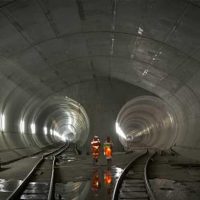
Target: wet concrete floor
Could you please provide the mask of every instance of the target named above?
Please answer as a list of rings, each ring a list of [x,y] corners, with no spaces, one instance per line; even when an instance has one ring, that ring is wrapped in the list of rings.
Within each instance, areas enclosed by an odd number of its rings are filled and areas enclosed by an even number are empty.
[[[122,172],[124,170],[115,166],[110,167],[102,166],[94,166],[92,170],[92,175],[90,179],[83,181],[70,181],[66,183],[57,183],[55,189],[55,198],[59,200],[59,197],[64,200],[71,199],[75,200],[84,199],[82,200],[87,199],[87,200],[92,199],[100,200],[101,199],[110,200],[112,196],[113,189],[116,182],[116,181]]]
[[[67,153],[58,160],[55,170],[55,190],[54,192],[56,200],[85,200],[111,200],[113,189],[118,178],[127,164],[142,151],[138,151],[136,152],[127,154],[122,152],[114,153],[112,162],[108,165],[103,155],[100,158],[98,163],[94,164],[90,156],[86,155],[75,155],[71,153]],[[192,163],[192,161],[178,157],[174,157],[167,155],[165,156],[158,156],[154,158],[154,162],[152,163],[149,171],[151,185],[157,200],[166,200],[168,199],[173,200],[189,200],[187,199],[196,200],[200,200],[200,168],[199,163]],[[41,176],[41,180],[30,183],[26,191],[21,197],[21,199],[38,199],[42,200],[47,198],[49,184],[45,176]],[[1,173],[5,175],[5,171],[0,172],[0,195],[0,199],[2,200],[6,199],[9,195],[17,186],[20,182],[21,179],[17,179],[20,175],[12,176],[6,175],[6,178],[2,178]],[[42,170],[46,170],[44,167]],[[191,166],[195,165],[195,167]]]
[[[56,176],[55,199],[57,200],[61,199],[63,200],[68,199],[79,200],[96,200],[100,199],[111,200],[112,194],[116,181],[122,173],[123,169],[137,154],[131,153],[132,154],[119,153],[115,153],[113,157],[112,163],[107,164],[105,157],[101,156],[98,163],[94,164],[90,156],[79,156],[74,159],[73,160],[73,156],[69,156],[67,160],[63,159],[58,165],[56,172]]]
[[[71,199],[75,200],[82,199],[80,200],[88,199],[86,200],[95,199],[111,199],[113,188],[117,178],[118,178],[126,164],[138,154],[132,153],[128,154],[119,152],[114,154],[112,163],[108,165],[103,155],[100,158],[98,163],[94,164],[90,156],[82,155],[80,156],[68,153],[60,158],[60,162],[57,162],[56,172],[55,176],[56,178],[55,191],[55,199]],[[13,172],[9,178],[9,172],[5,173],[6,170],[0,171],[0,177],[6,177],[6,179],[0,179],[0,200],[8,199],[7,198],[16,187],[17,187],[28,172],[18,175],[17,170],[20,174],[20,163],[17,164],[18,167],[10,166],[9,169]],[[42,175],[40,180],[36,182],[31,182],[28,187],[24,193],[21,197],[21,199],[38,199],[40,200],[47,199],[48,188],[49,184],[45,176]],[[40,169],[40,173],[43,174],[49,169],[49,165],[45,168]],[[33,165],[37,159],[34,156],[32,164]],[[21,165],[25,164],[28,161],[22,160]],[[13,174],[15,170],[16,174]],[[31,165],[27,167],[30,168]],[[11,169],[12,167],[16,169]],[[44,170],[44,173],[41,171]]]

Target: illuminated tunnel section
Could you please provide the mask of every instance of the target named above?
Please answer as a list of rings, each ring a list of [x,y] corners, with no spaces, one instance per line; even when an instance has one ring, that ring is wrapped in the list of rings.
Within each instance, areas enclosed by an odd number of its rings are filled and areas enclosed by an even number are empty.
[[[42,142],[49,143],[53,142],[53,143],[61,141],[66,142],[72,142],[76,143],[80,147],[84,145],[87,139],[89,132],[89,120],[85,110],[79,103],[67,97],[63,98],[54,96],[55,97],[50,97],[45,101],[42,102],[32,113],[31,122],[30,120],[31,128],[32,136],[34,140],[37,144]],[[25,133],[23,137],[28,137]],[[38,130],[35,129],[37,124]]]
[[[151,96],[142,96],[133,99],[126,103],[121,109],[118,115],[116,123],[116,131],[118,134],[121,142],[125,148],[130,150],[134,147],[141,147],[139,146],[148,147],[153,147],[161,149],[167,149],[174,145],[177,134],[177,123],[176,116],[171,107],[165,102],[161,99],[157,97]]]
[[[81,104],[68,97],[59,95],[48,95],[49,92],[40,91],[34,96],[18,87],[15,88],[7,92],[2,101],[0,109],[0,157],[2,162],[13,160],[45,150],[56,146],[67,141],[74,142],[81,148],[85,143],[88,137],[89,131],[89,120],[85,110]]]

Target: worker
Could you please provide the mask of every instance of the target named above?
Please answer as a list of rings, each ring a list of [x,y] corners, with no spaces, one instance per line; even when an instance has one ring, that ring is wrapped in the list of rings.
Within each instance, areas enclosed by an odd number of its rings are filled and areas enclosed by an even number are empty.
[[[105,142],[104,143],[104,154],[106,158],[108,163],[110,162],[112,158],[113,144],[109,136],[108,136]]]
[[[100,153],[100,147],[101,145],[100,140],[98,136],[94,136],[93,140],[91,142],[91,150],[93,158],[94,161],[97,162],[98,162],[98,160]]]

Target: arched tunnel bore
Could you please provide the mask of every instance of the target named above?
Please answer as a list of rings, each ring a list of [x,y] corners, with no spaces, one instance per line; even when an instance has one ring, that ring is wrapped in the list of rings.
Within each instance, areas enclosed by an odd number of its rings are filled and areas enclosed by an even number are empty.
[[[84,108],[77,102],[73,100],[68,97],[51,96],[40,102],[38,99],[33,99],[31,98],[23,104],[17,106],[16,109],[20,108],[20,112],[16,112],[17,118],[15,121],[14,131],[9,127],[12,118],[9,114],[9,106],[13,106],[12,104],[8,104],[2,109],[0,122],[1,128],[1,136],[2,138],[1,143],[5,145],[4,148],[7,149],[8,153],[4,153],[7,158],[9,154],[14,159],[20,155],[24,155],[34,153],[40,150],[45,147],[55,144],[70,142],[76,143],[78,148],[81,148],[85,143],[88,137],[89,131],[89,120],[86,112]],[[3,153],[1,159],[4,160]]]
[[[178,126],[175,113],[174,112],[170,105],[165,102],[159,98],[154,96],[143,96],[132,99],[123,106],[118,115],[116,123],[116,130],[119,135],[119,138],[121,142],[127,149],[131,150],[131,148],[141,146],[152,147],[160,149],[168,149],[174,145],[177,137],[177,132]]]
[[[150,138],[152,134],[146,134],[142,137],[144,145],[151,145],[162,148],[166,148],[170,146],[179,153],[199,159],[199,151],[200,141],[199,132],[200,128],[199,123],[199,92],[200,75],[199,70],[199,5],[195,1],[175,0],[169,4],[167,0],[136,3],[132,1],[115,1],[105,2],[100,5],[94,1],[83,2],[82,9],[79,9],[74,0],[69,0],[67,4],[63,2],[40,3],[33,1],[13,1],[8,4],[1,3],[1,45],[0,49],[1,61],[0,71],[1,95],[1,150],[9,154],[2,153],[2,157],[14,157],[18,154],[24,154],[30,150],[28,144],[35,150],[58,141],[50,136],[47,141],[42,133],[46,131],[46,127],[37,120],[40,125],[33,123],[35,120],[32,115],[39,104],[49,97],[58,96],[64,98],[66,95],[83,105],[91,121],[88,142],[94,134],[108,134],[113,131],[115,124],[111,119],[108,133],[99,125],[99,121],[105,122],[92,112],[86,104],[86,100],[94,98],[96,100],[90,104],[95,106],[95,101],[99,102],[97,110],[103,113],[103,109],[107,110],[107,117],[117,117],[117,113],[124,104],[137,96],[148,95],[146,92],[157,95],[173,110],[172,119],[176,121],[171,126],[175,133],[168,133],[170,138],[166,138],[167,143],[161,146],[161,139],[155,140]],[[118,87],[116,80],[124,83],[124,91],[128,85],[136,86],[141,89],[141,94],[134,96],[129,93],[135,93],[135,89],[122,93],[122,88],[118,94],[116,89],[112,100],[98,92],[101,88]],[[59,127],[66,127],[58,115],[63,116],[63,109],[57,110],[52,107],[56,118],[59,122]],[[144,116],[143,121],[134,125],[135,129],[141,129],[150,125],[140,125],[147,123]],[[27,139],[20,133],[19,126],[31,136]],[[45,7],[54,14],[50,18],[46,17]],[[85,83],[91,81],[94,90],[88,90]],[[66,131],[64,135],[74,139],[74,133]],[[48,122],[48,128],[56,126],[56,123]],[[103,78],[107,80],[106,85],[98,81]],[[100,102],[107,98],[107,107]],[[29,110],[26,114],[26,121],[23,116],[24,110]],[[81,15],[80,10],[87,14],[87,18]],[[108,107],[115,104],[111,113]],[[120,96],[127,96],[119,101]],[[171,12],[165,12],[167,7]],[[75,12],[68,12],[71,8]],[[35,136],[30,135],[36,131]],[[175,138],[172,142],[172,134]],[[154,127],[157,122],[153,121]],[[114,138],[116,143],[118,138]],[[39,129],[41,134],[37,133]],[[62,128],[58,129],[63,132]],[[53,23],[50,19],[54,19]]]
[[[191,161],[186,169],[182,170],[183,174],[179,173],[182,169],[178,158],[186,156],[200,161],[200,42],[200,2],[195,0],[32,0],[0,0],[0,158],[1,162],[12,161],[20,158],[17,168],[15,161],[11,166],[6,166],[1,172],[0,188],[3,189],[1,180],[5,178],[5,186],[10,179],[22,180],[25,175],[18,176],[28,169],[27,160],[33,165],[35,160],[39,158],[33,154],[54,149],[67,140],[75,142],[84,155],[81,160],[78,154],[75,163],[67,161],[60,169],[64,171],[57,183],[65,182],[70,180],[79,181],[91,177],[93,168],[90,156],[84,156],[90,148],[90,142],[94,135],[98,135],[103,142],[109,134],[114,144],[113,149],[117,158],[121,155],[121,160],[117,160],[116,164],[128,162],[128,157],[132,159],[134,153],[126,152],[135,148],[155,148],[159,150],[170,150],[175,154],[160,156],[161,162],[157,165],[164,173],[157,177],[163,179],[168,174],[168,179],[173,181],[171,187],[165,182],[159,181],[158,188],[166,191],[167,195],[175,193],[175,199],[182,197],[184,185],[191,184],[190,179],[193,174],[194,181],[199,177],[199,171],[191,169]],[[186,189],[187,193],[186,199],[192,199],[196,187],[200,188],[197,182]],[[87,187],[88,194],[92,194],[89,183]],[[183,184],[179,183],[180,177],[186,180]],[[23,161],[23,156],[30,156]],[[80,183],[74,182],[75,188]],[[76,190],[75,196],[81,193]],[[101,165],[101,173],[105,166]],[[80,167],[85,163],[84,170]],[[85,157],[89,159],[85,162]],[[175,190],[179,186],[179,191]]]
[[[37,124],[39,130],[36,132],[45,134],[45,140],[49,141],[51,140],[56,141],[71,142],[76,143],[80,147],[84,145],[88,137],[89,131],[89,120],[86,112],[82,106],[77,102],[71,99],[67,96],[63,98],[58,97],[50,97],[39,105],[38,104],[36,109],[32,113],[32,124]]]

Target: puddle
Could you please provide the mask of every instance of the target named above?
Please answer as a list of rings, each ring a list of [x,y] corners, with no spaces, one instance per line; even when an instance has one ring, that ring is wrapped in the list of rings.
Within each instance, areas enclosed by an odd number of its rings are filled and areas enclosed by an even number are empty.
[[[115,167],[115,166],[111,168],[103,167],[97,167],[97,166],[93,168],[93,169],[90,180],[80,181],[76,181],[76,180],[64,183],[56,183],[55,188],[55,199],[58,200],[60,199],[65,200],[95,200],[93,199],[100,200],[104,199],[108,200],[111,200],[112,196],[113,189],[117,179],[118,179],[121,174],[123,170],[121,168]]]
[[[10,180],[0,179],[0,192],[11,192],[17,187],[21,184],[22,180]]]
[[[59,162],[56,163],[56,165],[62,165],[62,164],[67,162],[68,163],[73,162],[79,160],[77,158],[72,155],[71,156],[67,155],[62,155],[64,156],[59,157]]]
[[[26,188],[26,189],[22,195],[21,195],[20,199],[25,199],[23,200],[32,199],[37,199],[44,200],[42,199],[46,200],[48,195],[49,187],[49,183],[45,182],[30,182]]]
[[[112,169],[114,176],[115,179],[118,179],[119,178],[123,171],[123,169],[118,167],[113,166]]]
[[[111,200],[112,196],[113,189],[117,179],[118,179],[121,174],[123,170],[120,168],[114,166],[111,168],[104,166],[93,166],[90,178],[84,180],[84,177],[80,176],[78,177],[74,177],[74,180],[69,182],[63,183],[55,183],[55,200],[61,200],[59,199],[66,200],[103,200],[101,199]],[[45,182],[31,182],[19,199],[41,199],[39,200],[47,199],[48,191],[49,187],[49,183]],[[11,192],[23,181],[19,180],[10,180],[0,179],[0,192],[4,193]]]

